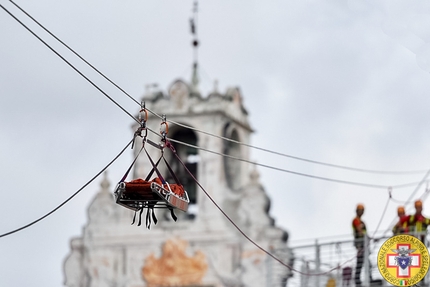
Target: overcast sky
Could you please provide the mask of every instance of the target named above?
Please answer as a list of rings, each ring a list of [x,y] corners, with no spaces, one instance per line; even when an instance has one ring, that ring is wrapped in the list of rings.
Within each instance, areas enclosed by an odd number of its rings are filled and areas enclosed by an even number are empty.
[[[411,175],[387,175],[352,172],[298,161],[256,151],[252,151],[252,159],[260,163],[316,176],[376,185],[391,186],[420,181],[430,167],[429,98],[430,84],[430,5],[428,1],[324,0],[291,1],[281,0],[251,1],[200,0],[198,31],[201,44],[199,54],[201,89],[206,96],[218,79],[221,92],[232,86],[240,87],[255,133],[252,138],[253,145],[299,157],[346,166],[375,170],[394,171],[420,170],[424,172]],[[1,181],[0,235],[22,226],[47,213],[76,191],[108,163],[130,141],[132,120],[6,13],[0,9],[0,175]],[[90,1],[16,0],[18,4],[134,97],[140,100],[147,84],[157,83],[163,92],[178,78],[190,80],[192,55],[189,19],[192,14],[192,0]],[[292,245],[299,245],[303,239],[350,234],[356,203],[365,203],[366,210],[363,218],[372,232],[376,229],[389,195],[386,188],[372,188],[318,180],[258,167],[262,182],[272,201],[271,213],[277,225],[289,231]],[[39,223],[18,233],[0,239],[0,286],[63,286],[62,264],[69,251],[69,240],[80,235],[87,219],[86,209],[99,188],[100,177],[63,208]],[[137,106],[53,40],[8,1],[0,0],[1,4],[25,23],[131,113],[137,113]],[[131,152],[127,151],[108,171],[112,186],[122,175],[131,160]],[[425,193],[425,185],[393,189],[393,198],[405,201],[417,189],[414,200]],[[389,229],[399,203],[390,202],[380,228]],[[430,217],[430,202],[424,203],[424,213]]]

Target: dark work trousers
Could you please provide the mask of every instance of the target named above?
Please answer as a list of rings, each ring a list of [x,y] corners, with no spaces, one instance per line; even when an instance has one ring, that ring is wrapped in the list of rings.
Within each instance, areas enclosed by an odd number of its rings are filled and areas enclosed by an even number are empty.
[[[363,264],[364,260],[364,248],[362,247],[357,247],[357,256],[356,261],[355,276],[354,278],[355,282],[355,286],[357,287],[361,286],[361,282],[360,277]]]
[[[365,253],[365,251],[363,246],[355,246],[357,247],[357,251],[356,266],[354,279],[355,281],[355,286],[357,287],[361,287],[362,285],[360,278],[362,267],[363,267],[365,258],[364,259]],[[369,278],[371,281],[372,279],[371,272]],[[371,267],[370,262],[369,260],[369,268]]]

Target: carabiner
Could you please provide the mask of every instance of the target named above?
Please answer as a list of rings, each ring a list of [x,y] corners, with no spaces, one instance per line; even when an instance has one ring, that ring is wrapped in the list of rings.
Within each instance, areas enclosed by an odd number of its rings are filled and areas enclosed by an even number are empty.
[[[166,139],[166,137],[168,133],[169,128],[168,127],[168,123],[166,121],[166,117],[164,114],[162,117],[162,121],[160,127],[160,133],[162,136],[162,140],[165,141]]]

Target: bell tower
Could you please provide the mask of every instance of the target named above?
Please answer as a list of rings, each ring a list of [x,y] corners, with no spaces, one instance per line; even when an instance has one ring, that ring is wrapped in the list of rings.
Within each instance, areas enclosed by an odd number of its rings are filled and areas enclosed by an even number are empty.
[[[197,53],[199,43],[197,36],[197,5],[195,1],[194,15],[190,22],[193,36],[194,58],[191,81],[175,80],[165,93],[150,85],[142,98],[149,113],[146,125],[148,129],[148,139],[156,143],[161,141],[159,132],[162,115],[166,115],[167,138],[172,144],[186,169],[166,147],[163,152],[166,159],[188,194],[190,202],[187,212],[175,211],[178,218],[176,222],[171,218],[169,209],[156,209],[157,224],[148,229],[143,226],[130,225],[135,212],[115,203],[111,186],[106,176],[102,181],[101,189],[88,208],[88,221],[81,236],[71,240],[70,252],[64,263],[65,287],[97,287],[112,286],[133,287],[178,286],[187,287],[262,286],[283,287],[290,274],[289,270],[270,259],[267,254],[244,237],[241,231],[266,250],[283,249],[287,251],[278,259],[291,264],[292,255],[287,246],[288,233],[277,227],[269,214],[270,200],[260,182],[258,173],[254,166],[247,162],[250,158],[249,144],[252,131],[240,89],[236,87],[227,89],[225,93],[219,93],[216,85],[213,92],[203,97],[199,88]],[[132,173],[126,181],[146,177],[153,167],[145,154],[137,155],[144,141],[136,140],[133,152],[137,158]],[[145,143],[151,158],[158,159],[162,151]],[[173,183],[166,166],[161,165],[159,171],[168,182]],[[207,194],[197,185],[194,177],[204,188]],[[133,134],[139,127],[136,123],[133,127]],[[240,228],[240,233],[230,221]]]
[[[148,127],[153,131],[158,131],[161,120],[158,115],[166,115],[169,128],[167,137],[170,138],[178,154],[189,170],[197,179],[217,204],[235,210],[231,202],[248,182],[252,166],[234,158],[249,159],[249,151],[247,146],[238,144],[238,142],[249,142],[252,130],[249,124],[246,110],[243,105],[242,98],[239,88],[229,88],[225,94],[221,94],[215,91],[203,98],[200,93],[193,91],[192,86],[181,80],[176,80],[170,87],[166,95],[160,92],[147,93],[143,99],[147,107],[151,112],[147,122]],[[180,179],[190,198],[190,206],[187,214],[180,214],[178,218],[191,221],[192,228],[200,227],[204,229],[218,229],[224,220],[223,216],[210,200],[197,185],[189,174],[169,151],[164,152],[176,174]],[[144,178],[151,168],[144,156],[135,165],[135,177]],[[149,133],[149,137],[154,141],[159,140],[156,135]],[[156,158],[159,151],[155,149],[151,155]],[[234,142],[222,140],[221,137],[231,138]]]
[[[159,91],[147,91],[142,99],[150,112],[147,122],[148,138],[155,142],[160,142],[159,128],[162,121],[159,116],[164,114],[168,123],[168,138],[175,148],[176,152],[192,175],[192,177],[166,147],[164,153],[167,160],[189,195],[190,205],[187,212],[176,211],[178,219],[175,223],[164,209],[156,209],[158,223],[149,230],[142,226],[130,225],[134,212],[115,203],[113,192],[107,178],[103,180],[100,191],[89,207],[88,222],[84,227],[82,236],[71,240],[71,251],[64,264],[65,286],[72,287],[122,286],[126,287],[163,286],[199,286],[210,287],[233,286],[282,286],[290,272],[286,267],[276,268],[282,272],[272,272],[276,264],[260,249],[247,240],[229,221],[213,202],[248,236],[266,250],[288,249],[286,245],[288,234],[275,226],[273,219],[269,216],[270,200],[260,182],[258,173],[254,166],[238,159],[249,160],[249,144],[252,130],[239,88],[228,88],[224,94],[215,91],[204,97],[183,80],[175,80],[166,93]],[[145,178],[152,167],[146,155],[140,154],[134,166],[132,179]],[[158,148],[146,146],[151,158],[158,158],[161,152]],[[287,251],[280,259],[288,263],[292,256]],[[136,154],[143,142],[138,140],[132,152]],[[193,177],[205,188],[207,195],[196,185]],[[167,175],[167,169],[160,166],[160,173]],[[220,137],[228,138],[233,141],[226,141]],[[134,133],[138,126],[133,126]]]

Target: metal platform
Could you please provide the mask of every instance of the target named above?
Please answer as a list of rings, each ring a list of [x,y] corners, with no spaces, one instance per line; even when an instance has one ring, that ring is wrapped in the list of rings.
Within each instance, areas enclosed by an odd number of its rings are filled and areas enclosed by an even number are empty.
[[[184,196],[182,197],[176,194],[170,190],[169,191],[170,187],[167,183],[167,189],[160,185],[154,182],[148,183],[146,187],[141,187],[141,192],[134,196],[127,196],[126,193],[127,184],[124,182],[120,182],[117,186],[114,193],[115,195],[116,203],[134,211],[137,211],[143,208],[174,208],[179,209],[185,212],[188,210],[189,199],[186,191],[184,189]]]
[[[320,239],[303,240],[300,245],[288,243],[288,248],[273,251],[275,255],[280,255],[284,254],[283,258],[287,259],[292,256],[294,261],[293,265],[294,269],[310,274],[319,274],[334,270],[321,276],[309,275],[303,275],[296,272],[287,271],[293,276],[285,280],[286,267],[277,262],[271,258],[267,258],[266,262],[267,274],[268,278],[266,287],[286,287],[320,287],[333,286],[328,284],[329,279],[334,279],[335,287],[344,287],[342,286],[356,287],[354,281],[354,273],[356,262],[356,256],[357,252],[354,246],[354,240],[351,235],[346,235]],[[369,258],[368,262],[363,265],[361,276],[361,287],[388,286],[393,286],[385,281],[382,277],[377,267],[377,255],[381,246],[391,235],[385,236],[376,234],[377,240],[370,240],[365,257]],[[345,267],[351,268],[352,273],[348,286],[342,272]],[[423,281],[419,283],[419,287],[430,287],[430,271]],[[429,236],[426,232],[425,246],[429,247]],[[372,283],[372,280],[376,281],[381,280],[380,284]]]

